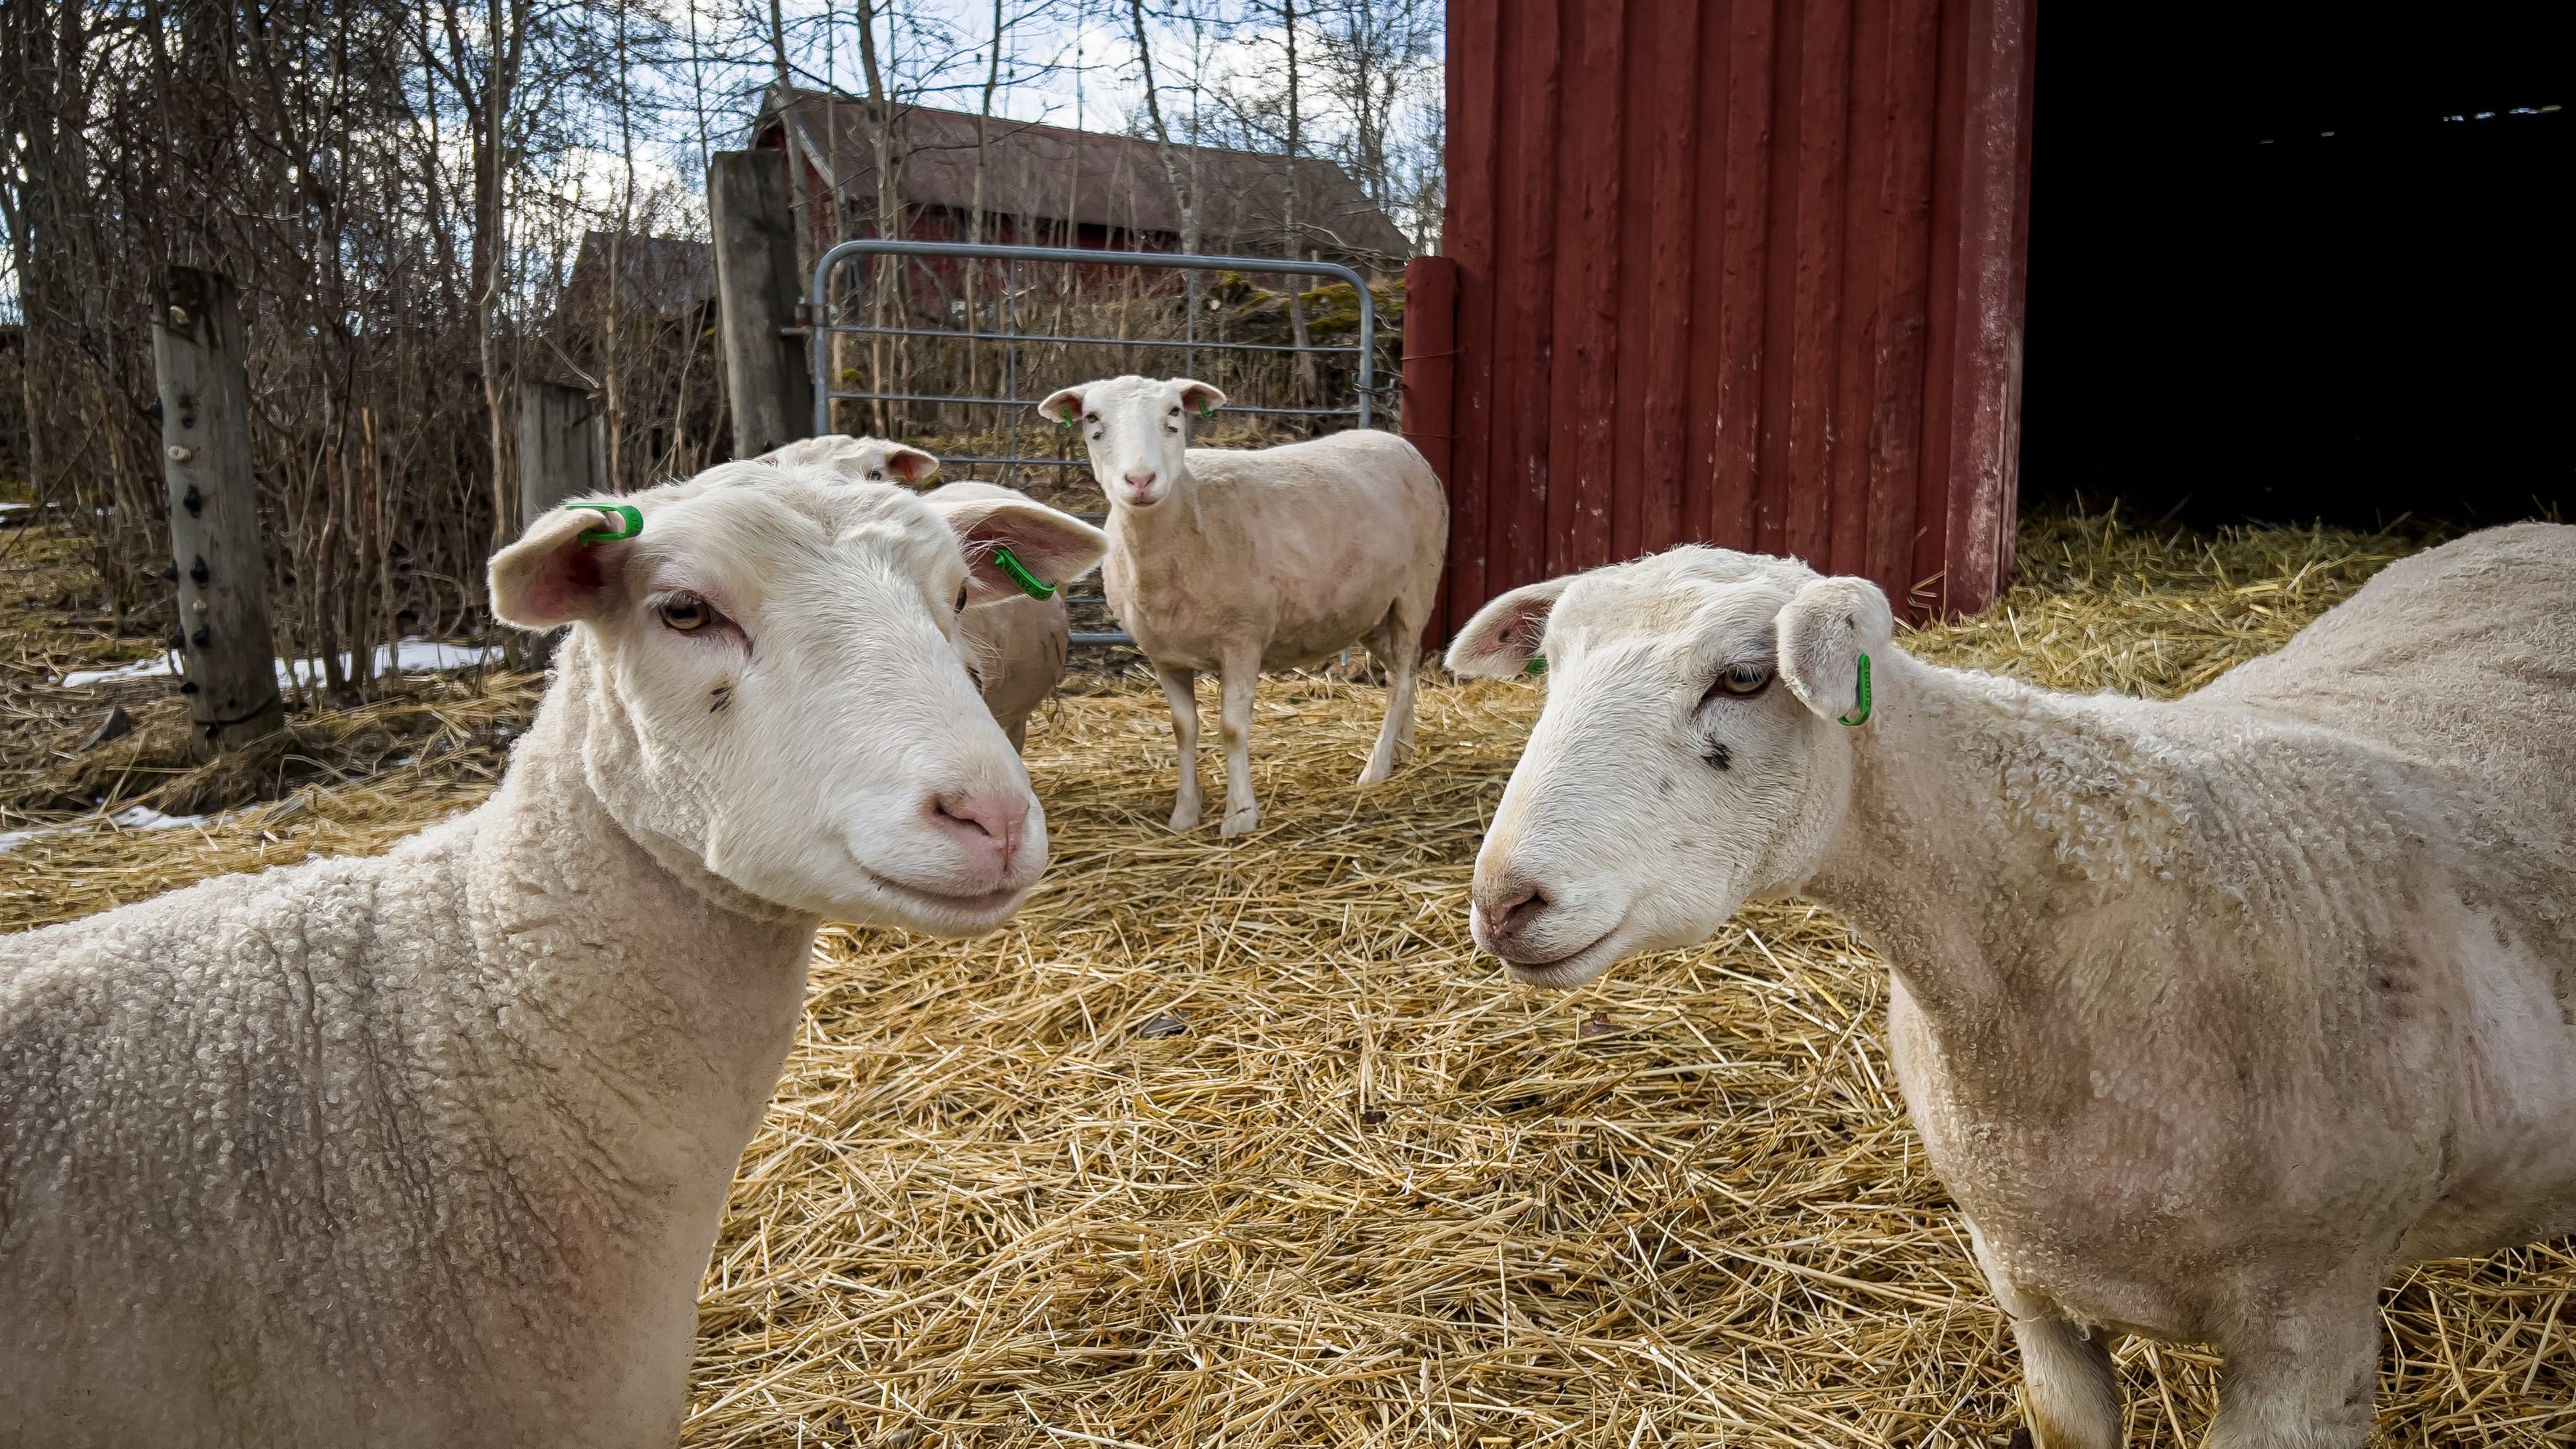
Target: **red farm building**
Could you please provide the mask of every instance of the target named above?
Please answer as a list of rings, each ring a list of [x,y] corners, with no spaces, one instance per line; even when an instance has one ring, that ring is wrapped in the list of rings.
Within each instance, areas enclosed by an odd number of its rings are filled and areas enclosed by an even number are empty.
[[[977,200],[978,132],[982,130],[984,241],[1111,250],[1178,251],[1182,221],[1155,145],[1145,139],[918,106],[892,106],[886,160],[901,207],[901,234],[915,240],[966,241]],[[1201,251],[1252,256],[1308,255],[1390,273],[1415,251],[1412,242],[1336,164],[1315,157],[1300,158],[1294,229],[1284,157],[1206,147],[1176,146],[1176,164],[1197,204]],[[810,90],[772,88],[755,123],[753,146],[787,151],[791,159],[791,194],[819,251],[842,239],[877,235],[877,137],[867,102]],[[955,297],[956,279],[945,263],[915,268],[912,305],[932,317]],[[813,204],[821,197],[837,201],[838,215]]]
[[[2565,7],[2481,4],[2378,27],[2271,0],[2208,16],[2020,0],[1451,0],[1448,10],[1448,204],[1442,253],[1411,264],[1404,425],[1449,480],[1454,505],[1448,623],[1508,587],[1693,540],[1797,555],[1822,568],[1872,577],[1914,618],[1981,609],[2007,584],[2021,500],[2117,502],[2135,518],[2491,521],[2575,507],[2576,289],[2563,262],[2557,179],[2576,173]]]

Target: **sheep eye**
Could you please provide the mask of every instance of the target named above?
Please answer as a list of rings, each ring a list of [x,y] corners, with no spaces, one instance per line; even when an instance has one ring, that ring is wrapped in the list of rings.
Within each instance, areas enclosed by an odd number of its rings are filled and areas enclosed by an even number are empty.
[[[961,584],[957,594],[954,606],[956,611],[961,612],[968,606],[969,590],[967,584]]]
[[[703,627],[715,618],[715,611],[701,599],[691,596],[681,596],[664,603],[658,611],[667,627],[680,632],[693,632]]]
[[[885,477],[885,472],[881,469],[872,469],[867,473],[867,478],[872,481],[883,481]]]
[[[1716,689],[1735,696],[1749,696],[1761,692],[1771,680],[1772,672],[1769,666],[1759,663],[1741,662],[1730,666],[1719,676]]]

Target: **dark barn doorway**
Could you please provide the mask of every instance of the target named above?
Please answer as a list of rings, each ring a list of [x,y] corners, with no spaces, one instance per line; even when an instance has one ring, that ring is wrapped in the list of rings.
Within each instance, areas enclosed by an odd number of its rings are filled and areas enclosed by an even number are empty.
[[[2369,525],[2407,515],[2465,525],[2576,513],[2576,250],[2567,218],[2576,201],[2576,57],[2567,5],[2474,5],[2387,11],[2264,3],[2238,8],[2164,9],[2055,3],[2038,14],[2020,480],[2025,508],[2074,501],[2206,525],[2256,519]]]

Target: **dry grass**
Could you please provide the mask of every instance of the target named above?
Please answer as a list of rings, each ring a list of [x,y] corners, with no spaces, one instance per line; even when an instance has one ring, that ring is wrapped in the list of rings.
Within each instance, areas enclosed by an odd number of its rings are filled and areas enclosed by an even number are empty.
[[[1426,691],[1418,760],[1379,790],[1351,787],[1377,722],[1378,690],[1290,677],[1263,687],[1255,757],[1270,823],[1238,843],[1164,833],[1173,766],[1162,705],[1149,685],[1068,697],[1033,727],[1029,757],[1055,833],[1049,882],[1010,932],[965,945],[835,929],[818,950],[807,1017],[765,1128],[745,1157],[704,1299],[689,1445],[1912,1445],[2001,1443],[2015,1425],[2013,1349],[1892,1090],[1881,1039],[1886,974],[1831,915],[1798,907],[1749,910],[1707,948],[1634,962],[1571,995],[1511,988],[1471,952],[1463,920],[1469,862],[1539,701],[1526,685],[1439,685]],[[1911,647],[2067,686],[2173,694],[2282,639],[2411,542],[2334,533],[2144,540],[2094,519],[2035,524],[2024,536],[2024,584],[1999,610]],[[2540,1445],[2576,1436],[2576,1325],[2564,1321],[2576,1260],[2558,1246],[2411,1272],[2386,1294],[2381,1427],[2389,1444]],[[315,790],[297,815],[124,840],[47,840],[48,860],[0,854],[0,916],[17,923],[77,913],[218,868],[378,844],[477,793],[470,779]],[[2131,1344],[2121,1353],[2134,1445],[2182,1446],[2206,1426],[2215,1375],[2205,1352]]]

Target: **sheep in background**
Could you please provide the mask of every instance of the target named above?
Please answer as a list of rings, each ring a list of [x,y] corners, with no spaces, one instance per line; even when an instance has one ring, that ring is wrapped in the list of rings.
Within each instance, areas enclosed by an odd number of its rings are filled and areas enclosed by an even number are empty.
[[[1305,442],[1257,450],[1186,448],[1188,416],[1213,414],[1224,395],[1201,381],[1123,376],[1059,390],[1038,404],[1041,416],[1081,433],[1110,510],[1104,580],[1112,609],[1154,667],[1173,711],[1181,784],[1169,828],[1186,832],[1202,819],[1195,675],[1210,670],[1220,676],[1228,796],[1220,834],[1231,838],[1257,827],[1261,818],[1247,761],[1255,682],[1262,671],[1315,665],[1361,642],[1388,670],[1389,708],[1359,785],[1385,780],[1412,742],[1420,639],[1434,606],[1447,542],[1447,503],[1439,480],[1417,450],[1394,434],[1358,428]]]
[[[1040,599],[1016,588],[1004,596],[976,601],[967,610],[963,635],[967,663],[984,701],[1016,749],[1023,747],[1027,720],[1053,693],[1064,672],[1070,649],[1070,615],[1059,592]],[[756,460],[768,463],[804,463],[828,467],[846,476],[874,482],[894,478],[917,486],[936,475],[939,460],[921,450],[871,437],[828,435],[793,442]],[[1025,495],[999,485],[971,480],[946,484],[923,495],[928,499],[1027,500]]]
[[[641,1446],[673,1443],[683,1414],[696,1301],[731,1176],[791,1045],[816,926],[826,917],[964,936],[1003,923],[1039,877],[1047,855],[1043,809],[955,657],[956,614],[1013,585],[986,557],[1000,543],[1045,579],[1079,575],[1104,546],[1099,532],[1031,503],[932,505],[897,487],[856,485],[810,468],[736,464],[628,498],[645,524],[631,541],[582,543],[598,513],[547,513],[490,565],[495,614],[525,628],[573,625],[537,717],[490,801],[373,859],[329,859],[210,882],[0,945],[0,1445]]]
[[[2358,1449],[2372,1428],[2378,1289],[2402,1262],[2487,1252],[2576,1231],[2576,725],[2576,528],[2528,525],[2481,533],[2396,564],[2288,643],[2177,702],[2073,696],[1919,662],[1891,644],[1890,608],[1877,586],[1783,560],[1695,548],[1519,589],[1485,607],[1451,649],[1454,670],[1500,678],[1545,653],[1549,697],[1475,868],[1473,932],[1524,981],[1571,987],[1630,954],[1705,941],[1748,896],[1799,893],[1839,910],[1892,964],[1889,1043],[1906,1102],[2022,1349],[2032,1430],[2043,1449],[2118,1445],[2123,1423],[2107,1346],[2118,1333],[2216,1344],[2228,1359],[2212,1449]]]

